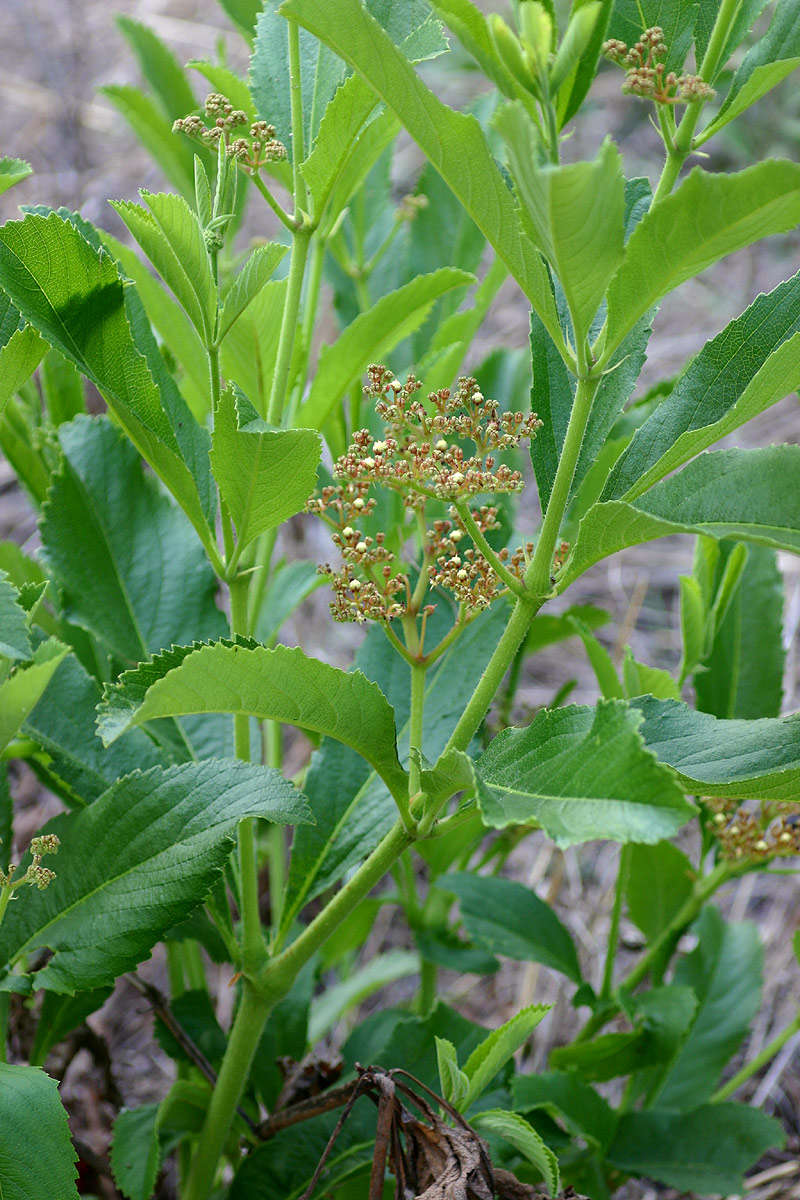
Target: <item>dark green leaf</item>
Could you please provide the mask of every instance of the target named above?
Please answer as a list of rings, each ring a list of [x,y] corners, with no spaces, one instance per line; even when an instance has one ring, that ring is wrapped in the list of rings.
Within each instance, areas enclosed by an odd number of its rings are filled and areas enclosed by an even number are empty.
[[[127,1200],[150,1200],[155,1186],[160,1164],[161,1154],[158,1136],[158,1121],[160,1105],[151,1104],[132,1109],[122,1109],[114,1123],[111,1157],[111,1165],[115,1183]]]
[[[607,37],[620,39],[630,46],[637,42],[646,28],[659,25],[664,31],[664,41],[667,46],[666,64],[669,69],[680,73],[692,42],[693,30],[698,8],[698,0],[615,0]]]
[[[86,1018],[103,1006],[112,993],[112,987],[84,991],[79,991],[73,996],[59,995],[53,992],[44,992],[34,1042],[30,1052],[30,1060],[37,1063],[44,1063],[50,1051],[70,1033],[85,1022]]]
[[[60,1102],[57,1083],[38,1068],[0,1063],[0,1192],[5,1200],[78,1200],[75,1163],[77,1156],[71,1142],[66,1113]]]
[[[26,614],[19,602],[19,592],[11,583],[5,571],[0,568],[0,654],[8,658],[25,660],[31,657],[31,647]]]
[[[630,848],[629,867],[625,890],[625,896],[629,916],[649,941],[654,940],[666,927],[692,892],[696,872],[684,853],[666,840],[653,845],[634,845]]]
[[[601,1095],[572,1072],[550,1072],[536,1075],[516,1076],[512,1082],[513,1107],[526,1115],[543,1109],[552,1118],[562,1120],[571,1132],[603,1147],[607,1146],[613,1137],[618,1117]]]

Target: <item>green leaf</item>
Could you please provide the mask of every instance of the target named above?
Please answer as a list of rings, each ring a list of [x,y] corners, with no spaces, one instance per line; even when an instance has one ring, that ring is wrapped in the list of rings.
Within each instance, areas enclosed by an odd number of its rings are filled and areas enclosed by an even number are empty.
[[[580,620],[576,619],[572,622],[575,631],[580,637],[584,645],[589,662],[594,672],[602,697],[607,700],[614,699],[624,699],[625,693],[616,668],[609,652]]]
[[[660,482],[632,504],[614,500],[594,504],[580,522],[577,545],[559,581],[560,591],[596,562],[627,547],[677,533],[702,533],[717,538],[733,538],[751,541],[796,553],[800,552],[800,449],[793,444],[748,450],[721,450],[702,454],[677,473]]]
[[[304,784],[318,824],[297,831],[293,846],[282,926],[286,932],[302,906],[334,883],[376,846],[396,818],[395,806],[384,785],[350,749],[328,739],[313,756]],[[432,763],[439,758],[463,710],[464,696],[472,693],[508,619],[505,606],[500,603],[473,621],[457,641],[428,672],[425,699],[427,718],[423,735],[422,755]],[[393,706],[399,731],[400,760],[407,760],[409,738],[410,669],[376,627],[368,635],[356,658],[356,668],[376,681]]]
[[[716,908],[708,906],[695,927],[700,940],[697,948],[678,963],[674,976],[676,984],[691,986],[698,1000],[698,1007],[689,1032],[652,1098],[652,1102],[662,1108],[686,1111],[711,1098],[724,1067],[739,1047],[760,1006],[763,963],[763,951],[756,927],[750,923],[725,924]]]
[[[615,6],[613,0],[602,0],[599,15],[596,19],[590,39],[559,89],[557,103],[559,127],[562,128],[574,117],[587,95],[596,75],[602,46],[608,35],[608,24]],[[588,0],[573,0],[571,16],[586,6]]]
[[[617,1134],[607,1153],[609,1163],[629,1173],[650,1177],[675,1188],[707,1195],[711,1193],[737,1194],[743,1191],[743,1172],[757,1161],[768,1148],[782,1144],[784,1136],[779,1122],[748,1106],[734,1103],[700,1106],[686,1113],[659,1111],[626,1113],[621,1116]]]
[[[420,966],[419,956],[413,952],[401,950],[391,950],[370,959],[365,965],[348,973],[340,982],[329,985],[321,996],[312,1002],[309,1021],[308,1036],[309,1043],[314,1046],[333,1029],[336,1024],[345,1014],[382,988],[400,979],[418,974]]]
[[[562,285],[578,342],[584,339],[609,283],[623,258],[624,183],[619,152],[611,139],[606,139],[596,160],[557,167],[537,167],[535,128],[521,103],[516,102],[499,110],[495,122],[508,147],[510,168],[533,239],[550,263]]]
[[[308,396],[299,409],[298,422],[311,428],[321,428],[351,382],[362,374],[370,363],[382,360],[396,345],[420,326],[439,297],[455,288],[465,287],[474,282],[474,276],[461,270],[445,267],[429,274],[420,276],[378,300],[369,310],[359,315],[344,331],[333,345],[322,348],[317,371]]]
[[[70,1139],[67,1115],[60,1102],[57,1082],[38,1068],[18,1065],[10,1065],[3,1062],[0,1066],[0,1192],[5,1200],[78,1200],[76,1163],[77,1155]]]
[[[196,107],[196,100],[183,70],[170,50],[151,28],[126,16],[118,15],[115,19],[116,24],[138,59],[143,74],[158,99],[165,117],[170,121],[193,112]]]
[[[227,388],[216,411],[212,441],[211,461],[221,494],[235,525],[240,546],[244,547],[261,534],[276,527],[303,509],[314,489],[321,448],[319,434],[309,429],[274,430],[263,427],[261,421],[240,428],[235,395]]]
[[[705,346],[683,371],[672,390],[637,431],[612,472],[603,493],[603,499],[635,499],[657,481],[800,386],[800,272],[767,294],[760,294],[748,308]]]
[[[629,852],[629,867],[625,888],[625,899],[629,917],[651,943],[663,931],[692,893],[696,872],[683,852],[666,840],[653,845],[633,845]]]
[[[795,64],[800,53],[800,15],[793,0],[778,0],[769,29],[748,51],[734,76],[731,86],[716,120],[728,109],[736,105],[749,85],[752,92],[758,73],[763,80],[763,70],[782,65],[788,60],[794,60]]]
[[[144,251],[150,261],[177,298],[206,344],[213,339],[216,302],[216,294],[209,258],[198,219],[186,201],[180,196],[168,193],[154,194],[142,190],[141,194],[151,211],[130,201],[112,201],[111,205]]]
[[[483,72],[503,94],[514,98],[518,93],[518,85],[500,59],[495,49],[492,36],[484,13],[470,0],[431,0],[432,7],[456,35],[464,48],[476,61]]]
[[[320,576],[316,563],[304,560],[295,560],[290,562],[276,565],[270,576],[270,581],[266,591],[261,609],[257,616],[255,626],[255,637],[259,641],[268,645],[279,631],[287,619],[307,597],[324,584],[324,579]]]
[[[449,110],[424,84],[405,57],[358,0],[285,0],[281,11],[318,36],[357,71],[393,111],[455,194],[528,296],[550,332],[558,338],[558,322],[547,273],[537,251],[523,232],[519,211],[492,156],[476,118]]]
[[[39,364],[46,350],[46,343],[30,325],[16,330],[5,344],[0,347],[0,414],[8,401],[28,379]]]
[[[51,349],[46,354],[43,360],[39,376],[46,408],[51,421],[55,425],[59,425],[86,411],[83,382],[79,373],[72,363],[56,350]]]
[[[31,655],[31,646],[26,615],[19,602],[19,591],[10,583],[7,573],[0,568],[0,655],[13,659],[29,659]]]
[[[67,656],[57,668],[46,690],[24,722],[23,733],[41,747],[43,754],[33,759],[30,764],[45,784],[71,806],[91,804],[119,777],[138,768],[144,770],[159,763],[160,757],[154,744],[146,734],[139,730],[130,731],[110,747],[104,748],[95,730],[96,709],[101,699],[101,688],[73,656]]]
[[[608,292],[608,323],[603,354],[609,354],[658,299],[727,255],[765,237],[793,229],[800,219],[800,165],[779,160],[763,162],[736,174],[709,174],[696,167],[678,189],[645,214],[630,238],[623,263],[612,280]]]
[[[742,0],[731,26],[720,59],[718,74],[725,66],[733,51],[754,27],[769,0]],[[702,62],[706,52],[712,31],[720,6],[719,0],[700,0],[694,31],[697,63]]]
[[[19,665],[0,685],[0,749],[5,748],[14,737],[40,698],[58,666],[68,652],[68,648],[54,638],[50,638],[37,647],[30,662]]]
[[[668,671],[639,662],[634,658],[630,647],[628,645],[623,662],[623,677],[625,696],[629,698],[645,694],[650,694],[660,698],[680,700],[680,689],[674,678]]]
[[[188,915],[205,898],[227,858],[238,821],[252,816],[284,824],[311,819],[304,797],[275,770],[236,761],[219,759],[138,773],[120,779],[89,807],[57,818],[45,827],[45,832],[56,832],[61,840],[56,879],[46,891],[29,890],[24,902],[10,906],[0,931],[0,962],[4,965],[46,946],[54,953],[35,975],[35,986],[68,993],[106,985],[146,957],[163,932]]]
[[[475,290],[470,308],[452,313],[440,323],[436,321],[436,329],[430,342],[426,358],[419,366],[419,374],[429,392],[451,385],[459,373],[459,369],[500,288],[508,275],[504,262],[495,258],[486,274]],[[432,319],[437,320],[434,312]]]
[[[194,145],[182,136],[176,136],[172,131],[172,122],[163,115],[158,105],[138,88],[122,85],[108,85],[98,89],[130,125],[139,140],[155,160],[170,183],[191,203],[194,191],[193,170]]]
[[[553,1197],[560,1192],[560,1176],[557,1158],[534,1128],[520,1114],[499,1110],[485,1110],[473,1116],[473,1123],[479,1128],[497,1136],[508,1142],[535,1166],[541,1174],[548,1189]]]
[[[701,144],[775,88],[800,65],[800,57],[794,57],[757,66],[739,89],[734,90],[736,85],[736,76],[722,107],[715,117],[702,131]]]
[[[500,1027],[492,1031],[484,1041],[472,1051],[462,1067],[468,1082],[468,1087],[459,1107],[465,1112],[483,1095],[493,1080],[514,1055],[527,1041],[532,1031],[551,1009],[552,1005],[536,1004],[522,1009]]]
[[[0,159],[0,195],[32,174],[32,166],[24,160],[3,155]]]
[[[34,1043],[30,1053],[30,1060],[35,1063],[43,1063],[53,1048],[75,1029],[85,1023],[87,1017],[101,1008],[111,995],[113,989],[109,987],[80,992],[73,996],[65,996],[50,992],[43,993]]]
[[[285,255],[287,247],[276,243],[267,243],[256,248],[249,256],[224,295],[222,310],[220,316],[218,340],[222,340],[233,325],[270,279],[275,269]]]
[[[123,1108],[114,1121],[113,1136],[111,1151],[111,1163],[114,1180],[118,1188],[128,1200],[149,1200],[154,1190],[160,1165],[161,1153],[158,1136],[160,1104],[149,1104],[133,1109]]]
[[[199,72],[204,79],[210,84],[213,91],[223,94],[229,99],[234,109],[244,111],[250,123],[257,119],[256,112],[247,83],[236,73],[222,64],[202,59],[190,59],[185,66]],[[253,7],[253,18],[251,30],[254,29],[256,17],[261,10],[261,4],[254,0]]]
[[[453,1044],[459,1060],[463,1062],[488,1033],[486,1029],[468,1020],[440,1001],[426,1018],[421,1018],[401,1009],[385,1009],[368,1017],[355,1028],[342,1049],[342,1054],[346,1064],[351,1067],[356,1063],[400,1063],[410,1073],[432,1088],[436,1088],[438,1081],[436,1038],[445,1038]]]
[[[393,711],[379,688],[358,672],[347,673],[306,655],[298,648],[249,646],[221,642],[189,649],[177,666],[169,670],[170,655],[122,675],[117,684],[107,688],[97,726],[106,745],[128,729],[158,718],[199,713],[251,714],[262,720],[273,719],[336,738],[361,754],[393,789],[407,789],[406,777],[398,762]],[[167,674],[157,675],[163,664]]]
[[[200,499],[207,493],[203,484],[202,434],[186,409],[174,406],[165,411],[169,396],[160,393],[144,354],[138,349],[130,322],[135,313],[126,303],[125,286],[109,255],[91,245],[71,221],[54,213],[46,217],[31,213],[22,221],[7,223],[0,231],[0,283],[33,326],[95,384],[135,446],[183,506],[205,546],[213,542],[208,522],[212,509]],[[205,470],[210,478],[206,456]]]
[[[464,927],[471,938],[494,953],[529,962],[538,962],[562,973],[576,983],[581,981],[581,973],[574,944],[568,931],[550,907],[536,896],[535,892],[519,883],[494,877],[476,876],[462,871],[442,876],[436,886],[458,897]],[[541,1017],[547,1009],[541,1009]]]
[[[469,1086],[469,1082],[464,1072],[459,1068],[456,1048],[451,1041],[436,1036],[435,1041],[439,1079],[441,1094],[448,1103],[460,1110],[463,1106],[463,1101]]]
[[[596,708],[572,706],[540,712],[527,729],[509,729],[499,734],[477,762],[479,772],[490,786],[490,793],[481,795],[480,802],[485,822],[498,829],[511,824],[539,824],[561,847],[596,838],[651,843],[674,834],[694,813],[669,770],[664,769],[642,739],[642,719],[634,709],[619,700],[600,701]]]
[[[683,680],[702,660],[705,653],[708,615],[699,584],[695,578],[682,575],[679,579],[680,591],[680,609],[681,639],[683,649],[680,676]]]
[[[262,416],[266,417],[277,352],[281,322],[287,287],[286,279],[268,282],[255,297],[242,315],[229,331],[221,346],[221,363],[224,375],[234,380]]]
[[[607,1146],[613,1137],[618,1117],[603,1097],[593,1088],[581,1080],[575,1072],[553,1072],[517,1077],[511,1081],[514,1108],[526,1115],[541,1109],[554,1119],[562,1119],[570,1132],[602,1147]]]
[[[173,643],[180,644],[194,637],[214,638],[224,633],[226,621],[214,602],[217,581],[183,514],[164,496],[151,476],[147,476],[134,449],[107,418],[82,416],[58,429],[63,457],[42,511],[41,536],[47,559],[65,593],[64,614],[99,637],[117,657],[134,663]]]
[[[658,25],[664,30],[664,41],[667,46],[666,64],[668,69],[680,72],[691,45],[694,25],[698,8],[698,0],[615,0],[607,36],[625,41],[629,45],[634,45],[640,38],[644,29]]]
[[[575,623],[579,622],[585,627],[592,630],[608,623],[610,617],[607,611],[592,605],[576,605],[557,615],[540,613],[532,620],[526,643],[527,653],[534,653],[545,647],[579,635]]]
[[[259,0],[220,0],[220,5],[248,42],[252,44],[257,17],[261,11],[262,6]]]
[[[740,718],[777,717],[781,709],[785,655],[782,638],[784,596],[782,579],[775,550],[751,544],[740,581],[703,663],[703,669],[696,673],[693,680],[698,708],[722,718]],[[731,543],[721,542],[720,547],[725,557],[730,553]]]
[[[8,763],[0,760],[0,871],[4,872],[8,871],[12,849],[13,826],[14,820],[14,807],[9,785],[9,777]]]
[[[747,799],[795,800],[800,779],[800,715],[756,720],[725,720],[697,711],[682,703],[643,696],[631,704],[645,716],[640,731],[649,750],[662,762],[672,767],[685,789],[693,793]]]

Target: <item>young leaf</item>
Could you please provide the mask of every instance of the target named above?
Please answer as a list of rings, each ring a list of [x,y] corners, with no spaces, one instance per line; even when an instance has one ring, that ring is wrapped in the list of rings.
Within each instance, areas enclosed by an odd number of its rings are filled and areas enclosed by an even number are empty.
[[[561,591],[592,564],[627,547],[677,533],[702,533],[713,537],[747,540],[796,553],[800,550],[800,448],[791,444],[748,450],[722,450],[704,453],[674,475],[662,480],[632,504],[617,500],[595,503],[580,522],[577,545],[558,583]]]
[[[521,103],[516,102],[499,110],[495,123],[507,144],[510,167],[522,205],[523,214],[534,240],[556,273],[563,288],[573,325],[576,343],[585,338],[611,278],[623,258],[624,183],[619,152],[611,139],[606,140],[596,160],[557,167],[536,165],[536,132]]]
[[[623,263],[612,280],[608,292],[608,324],[602,353],[608,356],[658,299],[723,257],[765,237],[793,229],[800,219],[800,165],[778,160],[763,162],[733,175],[709,174],[696,167],[679,188],[645,215],[630,238]]]
[[[435,1042],[440,1086],[442,1095],[447,1102],[460,1110],[466,1107],[463,1102],[469,1087],[469,1081],[465,1073],[459,1068],[456,1049],[452,1042],[437,1036]]]
[[[0,654],[8,658],[25,660],[30,658],[31,648],[26,614],[19,602],[19,593],[9,580],[6,572],[0,569]]]
[[[24,160],[3,155],[0,159],[0,195],[29,176],[32,172],[32,166]]]
[[[229,388],[225,390],[215,414],[211,456],[212,468],[237,531],[239,545],[244,547],[261,534],[276,527],[301,510],[314,489],[320,454],[320,438],[314,431],[305,429],[269,430],[258,421],[240,428],[235,396]]]
[[[473,1123],[479,1128],[497,1136],[508,1142],[535,1166],[541,1174],[548,1189],[552,1196],[557,1196],[560,1190],[560,1176],[557,1158],[534,1128],[520,1114],[499,1110],[485,1110],[473,1116]]]
[[[743,1172],[752,1165],[771,1147],[782,1144],[784,1136],[778,1121],[748,1106],[734,1103],[705,1105],[683,1113],[655,1110],[622,1114],[617,1133],[607,1153],[608,1162],[631,1174],[648,1176],[679,1190],[707,1195],[713,1193],[738,1194],[743,1191]]]
[[[476,118],[449,110],[423,83],[409,62],[358,0],[284,0],[281,11],[310,30],[357,70],[396,115],[450,187],[522,287],[554,338],[561,336],[547,272],[535,248],[522,231],[520,213],[490,152]]]
[[[0,750],[8,745],[37,703],[57,668],[68,652],[68,648],[53,637],[37,646],[31,660],[20,665],[0,683]]]
[[[559,88],[557,99],[557,106],[559,127],[563,128],[575,115],[586,97],[597,72],[598,62],[603,44],[607,37],[608,24],[615,7],[613,0],[602,0],[588,42],[575,60],[569,73]],[[574,0],[570,11],[571,17],[587,6],[587,0]]]
[[[768,93],[773,90],[800,66],[800,56],[756,66],[740,88],[735,90],[736,77],[720,110],[715,117],[704,129],[697,143],[702,144]]]
[[[39,364],[46,350],[46,343],[30,325],[16,330],[0,348],[0,415],[9,400],[28,379]]]
[[[114,1180],[119,1189],[128,1200],[150,1200],[154,1190],[160,1165],[161,1153],[158,1135],[158,1120],[161,1106],[157,1104],[147,1104],[134,1109],[123,1108],[114,1121],[113,1137],[111,1151],[111,1164]]]
[[[138,662],[164,647],[182,643],[194,636],[212,638],[224,633],[226,621],[214,601],[217,582],[182,513],[173,506],[143,469],[136,451],[107,418],[82,416],[58,429],[63,457],[42,512],[41,535],[48,562],[65,592],[64,610],[70,619],[92,631],[122,661]]]
[[[639,662],[634,657],[629,645],[626,650],[622,666],[625,698],[630,698],[645,694],[653,695],[659,698],[680,700],[680,689],[674,678],[668,671]]]
[[[650,942],[660,934],[691,894],[696,873],[685,854],[669,842],[663,841],[653,845],[633,845],[629,852],[629,866],[625,889],[625,898],[630,918]]]
[[[736,72],[722,107],[713,124],[717,124],[724,115],[739,102],[749,84],[752,95],[757,78],[759,83],[764,79],[764,72],[785,66],[788,61],[796,65],[800,54],[800,16],[792,0],[779,0],[774,10],[772,21],[768,30],[749,50]],[[789,70],[780,72],[781,79]]]
[[[273,719],[336,738],[362,755],[394,790],[408,787],[397,757],[393,711],[380,689],[358,672],[347,673],[306,655],[298,648],[278,646],[270,650],[261,646],[219,642],[179,652],[177,666],[169,669],[174,657],[168,654],[121,676],[117,684],[107,688],[97,726],[106,745],[128,729],[158,718],[196,713],[227,713],[250,714],[262,720]]]
[[[247,83],[234,71],[220,63],[201,59],[192,59],[187,62],[186,66],[197,71],[210,84],[213,91],[225,95],[235,109],[245,112],[249,123],[255,122],[257,115]],[[261,5],[256,1],[253,5],[253,15],[252,28],[254,28],[256,17],[261,10]],[[282,165],[277,163],[268,165],[272,167]]]
[[[382,988],[398,980],[417,974],[420,966],[419,957],[416,953],[402,950],[391,950],[372,958],[360,968],[350,972],[338,983],[328,986],[323,994],[311,1003],[307,1041],[313,1046],[326,1036],[346,1013]]]
[[[200,498],[205,489],[194,461],[196,424],[186,410],[165,411],[167,396],[162,399],[146,360],[134,341],[123,282],[111,257],[89,243],[71,221],[54,213],[46,217],[30,213],[23,221],[9,222],[0,230],[0,283],[33,326],[96,385],[133,443],[180,502],[205,545],[213,542],[208,522],[210,511]]]
[[[217,759],[129,775],[118,781],[87,809],[56,818],[45,827],[45,832],[57,832],[61,842],[55,880],[46,891],[30,891],[23,902],[10,907],[0,930],[0,962],[4,965],[47,946],[54,954],[35,976],[36,986],[62,993],[104,986],[145,958],[157,940],[205,898],[227,858],[238,821],[255,816],[279,823],[295,823],[311,819],[304,797],[275,770],[236,761]]]
[[[361,376],[370,362],[379,361],[401,341],[421,325],[437,299],[452,289],[466,287],[475,281],[471,274],[454,268],[444,267],[429,274],[420,276],[378,300],[369,310],[359,315],[331,346],[323,347],[312,387],[298,414],[297,422],[310,428],[321,428],[353,380]]]
[[[550,907],[536,896],[531,889],[513,881],[458,872],[441,876],[436,886],[458,897],[464,927],[471,938],[494,953],[527,962],[538,962],[560,972],[576,983],[581,981],[581,973],[573,940],[565,927]],[[542,1007],[539,1019],[548,1011]],[[464,1068],[470,1073],[468,1063]]]
[[[521,1047],[525,1044],[533,1030],[547,1014],[553,1006],[538,1004],[523,1008],[513,1017],[491,1033],[469,1056],[463,1066],[463,1072],[468,1082],[468,1088],[462,1099],[461,1108],[466,1112],[485,1092],[495,1077]]]
[[[254,635],[260,643],[270,644],[288,618],[308,596],[325,584],[315,563],[307,560],[293,560],[287,563],[278,564],[271,574],[270,582],[266,590],[260,612],[257,614]]]
[[[657,760],[642,738],[642,719],[635,709],[618,700],[600,701],[595,709],[575,706],[541,711],[527,729],[509,729],[499,734],[477,762],[478,771],[490,786],[478,797],[485,822],[498,829],[513,824],[539,824],[561,847],[597,838],[652,843],[674,834],[695,812],[672,776]]]
[[[38,1068],[0,1062],[0,1190],[4,1200],[55,1200],[78,1200],[76,1163],[77,1155],[71,1141],[66,1112],[60,1102],[57,1082]]]
[[[690,1030],[651,1100],[657,1107],[686,1111],[711,1098],[723,1068],[737,1050],[758,1010],[761,997],[763,951],[756,927],[750,923],[726,924],[715,907],[707,906],[696,927],[700,942],[693,952],[679,961],[674,977],[676,984],[690,986],[697,997],[698,1005]]]
[[[276,268],[286,253],[287,247],[273,242],[258,247],[250,254],[225,294],[219,325],[218,341],[222,340],[233,325],[270,279]]]
[[[651,485],[800,386],[800,272],[767,294],[760,294],[748,308],[705,346],[683,371],[671,391],[636,432],[612,471],[603,493],[603,499],[635,499]]]

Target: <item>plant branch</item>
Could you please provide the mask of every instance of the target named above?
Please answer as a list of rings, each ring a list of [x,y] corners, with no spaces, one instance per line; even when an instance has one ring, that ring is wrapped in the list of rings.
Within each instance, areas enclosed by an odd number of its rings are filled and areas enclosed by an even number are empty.
[[[454,504],[464,529],[468,532],[474,543],[489,563],[496,574],[516,596],[524,595],[524,590],[521,581],[508,570],[493,549],[475,521],[466,501],[461,500]]]
[[[782,1030],[747,1064],[711,1096],[711,1102],[716,1103],[726,1100],[732,1095],[746,1082],[772,1060],[792,1037],[800,1031],[800,1009],[793,1020]]]

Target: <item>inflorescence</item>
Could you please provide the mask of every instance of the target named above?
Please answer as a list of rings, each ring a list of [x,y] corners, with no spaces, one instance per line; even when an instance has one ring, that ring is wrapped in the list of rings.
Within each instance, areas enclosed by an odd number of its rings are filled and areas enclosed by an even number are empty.
[[[216,147],[222,137],[226,137],[226,153],[248,172],[253,173],[268,163],[285,159],[287,155],[285,145],[277,139],[275,127],[262,120],[251,122],[244,110],[236,110],[226,96],[212,92],[206,99],[204,107],[205,116],[213,122],[210,126],[197,114],[177,119],[173,124],[173,132],[182,132],[209,147]],[[243,131],[249,125],[248,133]]]
[[[7,872],[0,871],[0,889],[6,889],[12,892],[26,883],[40,890],[46,889],[55,877],[55,872],[41,865],[42,858],[48,855],[55,855],[58,851],[61,842],[56,834],[44,834],[35,837],[31,840],[30,849],[32,860],[24,875],[14,879],[17,868],[15,864],[10,864]]]
[[[610,39],[603,44],[604,56],[626,71],[626,78],[622,88],[623,92],[660,104],[688,103],[713,97],[714,91],[700,76],[688,74],[677,75],[671,71],[667,72],[664,57],[668,51],[663,39],[663,31],[658,25],[645,30],[640,39],[630,48],[619,39]]]
[[[469,617],[487,606],[507,587],[474,538],[476,529],[480,540],[499,526],[497,506],[473,503],[478,496],[518,492],[523,486],[522,474],[494,457],[533,437],[542,423],[535,413],[501,412],[497,403],[484,397],[475,379],[462,377],[454,390],[444,389],[428,394],[426,403],[419,399],[421,384],[413,375],[401,384],[385,366],[371,366],[364,394],[372,398],[386,431],[377,439],[368,429],[357,430],[347,451],[334,463],[334,482],[308,503],[308,510],[325,518],[333,529],[333,540],[344,560],[338,571],[326,563],[319,570],[329,578],[335,595],[330,609],[337,620],[362,622],[369,619],[385,622],[434,610],[432,605],[422,603],[427,586],[450,591]],[[375,512],[377,501],[373,491],[376,485],[398,493],[415,526],[423,559],[413,565],[425,577],[412,588],[410,573],[398,561],[386,532],[363,533],[364,522]],[[510,555],[506,548],[497,552],[495,559],[520,581],[533,548],[530,543]],[[473,443],[474,454],[465,453],[460,441]]]
[[[759,813],[741,805],[735,800],[713,798],[705,801],[712,813],[712,827],[724,858],[733,862],[748,860],[768,860],[778,857],[788,857],[800,854],[800,809],[793,807],[776,815],[775,806],[765,806],[765,811]]]

